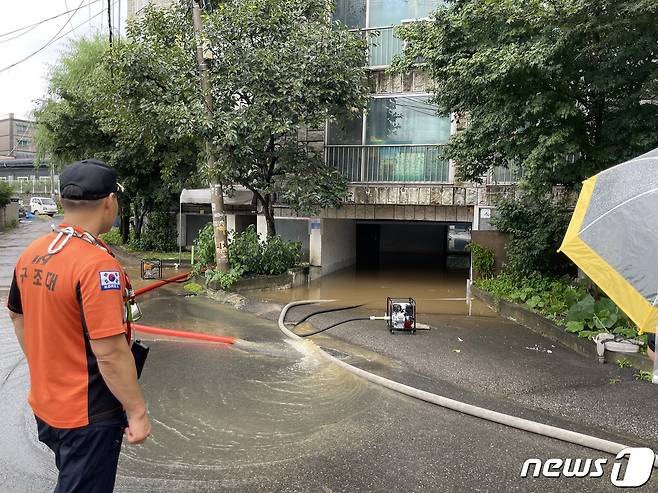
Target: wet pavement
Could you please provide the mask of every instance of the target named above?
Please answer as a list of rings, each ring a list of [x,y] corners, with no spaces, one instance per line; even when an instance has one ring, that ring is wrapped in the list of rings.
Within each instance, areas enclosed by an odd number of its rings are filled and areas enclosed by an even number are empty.
[[[232,335],[250,342],[240,347],[150,338],[151,351],[141,381],[153,421],[153,437],[142,446],[123,446],[115,491],[293,491],[298,492],[341,491],[614,491],[608,475],[601,478],[520,479],[522,462],[531,457],[610,458],[604,454],[501,426],[408,398],[366,382],[319,358],[310,347],[290,345],[273,322],[214,302],[204,297],[186,298],[177,284],[143,296],[144,324]],[[29,376],[5,312],[0,312],[0,426],[0,491],[25,492],[52,491],[56,475],[51,452],[37,442],[33,417],[25,401]],[[317,341],[354,363],[395,377],[425,384],[449,380],[445,369],[461,367],[462,377],[452,383],[455,394],[463,383],[467,393],[474,393],[466,359],[448,361],[436,349],[453,345],[439,341],[428,345],[429,337],[439,337],[439,331],[415,336],[389,336],[373,325],[374,332],[346,327],[346,336],[336,332]],[[41,231],[41,225],[21,227],[12,241],[24,245]],[[1,272],[5,275],[20,247],[4,254]],[[409,365],[410,357],[400,358],[401,349],[419,352],[417,368]],[[440,373],[432,374],[432,365],[419,362],[434,358],[446,364]],[[397,350],[375,345],[375,341],[396,341]],[[6,302],[6,289],[0,288],[0,302]],[[371,340],[348,341],[349,334]],[[658,483],[653,479],[647,488],[655,490]],[[303,312],[290,312],[293,319]]]

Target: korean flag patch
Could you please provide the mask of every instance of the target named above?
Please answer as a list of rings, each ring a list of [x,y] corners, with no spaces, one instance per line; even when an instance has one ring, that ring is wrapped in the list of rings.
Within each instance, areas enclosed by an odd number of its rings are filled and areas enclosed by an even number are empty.
[[[100,281],[100,287],[102,291],[109,290],[121,290],[120,275],[118,271],[99,271]]]

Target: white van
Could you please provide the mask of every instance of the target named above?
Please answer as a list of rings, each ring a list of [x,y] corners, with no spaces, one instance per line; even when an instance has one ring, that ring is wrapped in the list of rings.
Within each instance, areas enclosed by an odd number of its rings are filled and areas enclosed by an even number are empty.
[[[35,215],[40,214],[46,214],[52,217],[58,212],[57,206],[54,200],[48,197],[32,197],[30,201],[30,206],[29,210]]]

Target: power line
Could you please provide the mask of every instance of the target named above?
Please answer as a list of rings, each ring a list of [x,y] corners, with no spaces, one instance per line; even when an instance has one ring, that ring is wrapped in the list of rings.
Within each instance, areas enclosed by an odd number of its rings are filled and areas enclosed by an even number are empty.
[[[0,33],[0,38],[28,29],[32,30],[36,27],[44,23],[70,13],[75,12],[86,6],[86,5],[83,5],[78,8],[66,11],[56,15],[49,18],[44,19],[35,23],[10,31],[4,33]],[[89,6],[96,3],[101,0],[92,0],[87,4]],[[12,39],[21,36],[27,33],[23,33],[10,39]]]
[[[102,14],[103,10],[100,12],[74,28],[61,35],[57,37],[61,32],[64,28],[68,22],[64,24],[60,30],[56,33],[54,37],[50,39],[47,43],[37,50],[29,55],[18,61],[10,65],[0,69],[0,73],[4,72],[26,61],[42,51],[52,44],[58,41],[64,37],[71,33],[83,25],[89,22]]]

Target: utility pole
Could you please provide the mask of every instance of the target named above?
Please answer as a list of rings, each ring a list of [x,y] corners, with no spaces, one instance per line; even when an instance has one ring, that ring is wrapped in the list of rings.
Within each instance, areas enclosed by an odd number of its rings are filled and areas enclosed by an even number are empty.
[[[111,48],[113,43],[112,22],[112,2],[111,0],[107,0],[108,23],[109,37],[109,44]]]
[[[229,269],[226,228],[226,219],[223,195],[223,187],[221,183],[214,175],[216,165],[211,144],[206,138],[205,146],[207,158],[207,165],[210,176],[210,184],[212,219],[215,243],[215,252],[217,269],[227,273]],[[198,0],[192,0],[193,8],[192,12],[195,35],[196,53],[200,79],[200,84],[205,107],[208,117],[212,119],[214,115],[214,111],[208,75],[208,67],[204,56],[202,32],[203,28]]]

